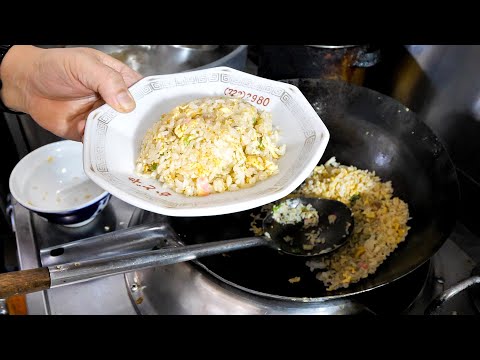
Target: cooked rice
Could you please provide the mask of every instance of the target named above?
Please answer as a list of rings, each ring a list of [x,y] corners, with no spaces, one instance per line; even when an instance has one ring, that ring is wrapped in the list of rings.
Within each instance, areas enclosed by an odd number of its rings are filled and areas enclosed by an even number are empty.
[[[148,130],[142,143],[140,154],[137,161],[136,170],[138,174],[156,179],[175,191],[190,196],[200,196],[227,191],[233,191],[250,186],[279,172],[277,161],[285,152],[285,145],[278,146],[279,132],[273,128],[271,113],[259,110],[247,101],[228,97],[209,97],[195,100],[176,107],[165,115]]]
[[[319,217],[317,210],[310,204],[306,205],[296,201],[289,199],[278,204],[273,206],[272,217],[275,221],[281,224],[295,224],[303,221],[303,227],[307,228],[318,225]]]
[[[321,244],[325,243],[326,239],[322,236],[321,235],[322,233],[320,229],[316,229],[309,232],[305,233],[306,239],[310,244]]]
[[[340,201],[348,205],[352,210],[355,222],[353,232],[348,242],[342,247],[330,254],[317,257],[305,263],[312,271],[322,269],[316,275],[317,279],[323,282],[328,291],[344,288],[374,273],[377,269],[405,238],[410,228],[407,224],[409,213],[407,204],[397,197],[393,197],[393,189],[390,181],[384,182],[373,172],[358,169],[353,166],[345,166],[338,163],[333,157],[325,165],[317,166],[309,177],[292,195],[300,195],[310,197],[318,197]],[[261,235],[261,231],[255,234]]]
[[[334,224],[337,218],[337,216],[333,214],[329,215],[328,214],[328,218],[329,224]]]

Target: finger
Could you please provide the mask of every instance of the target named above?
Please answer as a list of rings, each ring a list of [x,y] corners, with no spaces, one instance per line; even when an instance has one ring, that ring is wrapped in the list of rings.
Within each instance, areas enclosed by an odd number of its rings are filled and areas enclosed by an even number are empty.
[[[86,120],[80,120],[77,124],[77,131],[79,135],[83,142],[84,131],[85,131]]]
[[[119,72],[122,76],[127,86],[130,87],[144,77],[136,71],[132,69],[126,65],[115,59],[110,57],[107,57],[104,61],[104,62],[107,66],[111,67]]]
[[[93,49],[88,49],[99,61],[119,72],[122,76],[127,86],[129,87],[144,77],[136,71],[131,68],[124,63],[113,57],[107,54],[97,50]]]
[[[99,96],[96,101],[92,104],[89,107],[86,111],[78,115],[78,118],[73,121],[76,125],[77,136],[79,141],[83,142],[83,140],[85,129],[87,118],[89,114],[90,113],[102,105],[105,104],[105,100],[104,102]]]
[[[136,107],[135,102],[122,75],[117,71],[110,67],[100,62],[94,62],[94,66],[88,69],[87,76],[84,78],[86,83],[85,85],[96,92],[100,94],[104,101],[116,110],[120,112],[130,112]]]
[[[126,67],[125,70],[119,72],[122,74],[122,75],[126,84],[129,87],[136,83],[141,79],[144,77],[137,72],[128,67]]]

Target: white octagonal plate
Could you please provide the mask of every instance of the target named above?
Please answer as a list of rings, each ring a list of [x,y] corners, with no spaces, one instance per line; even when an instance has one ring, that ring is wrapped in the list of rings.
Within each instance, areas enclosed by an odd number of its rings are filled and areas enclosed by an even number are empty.
[[[146,77],[129,88],[138,105],[133,112],[126,114],[118,113],[106,104],[93,111],[88,117],[84,138],[84,171],[94,182],[115,196],[126,202],[145,210],[171,216],[209,216],[237,212],[257,207],[282,198],[297,188],[310,174],[319,161],[325,150],[330,136],[326,127],[299,89],[292,85],[263,78],[225,67],[218,67],[209,69],[176,74]],[[202,197],[188,197],[163,187],[158,181],[138,176],[135,172],[135,164],[145,132],[163,115],[178,105],[198,98],[222,95],[240,97],[250,102],[257,107],[271,112],[273,125],[278,127],[280,135],[279,144],[286,144],[286,153],[279,161],[279,173],[251,187],[231,192],[217,193]]]

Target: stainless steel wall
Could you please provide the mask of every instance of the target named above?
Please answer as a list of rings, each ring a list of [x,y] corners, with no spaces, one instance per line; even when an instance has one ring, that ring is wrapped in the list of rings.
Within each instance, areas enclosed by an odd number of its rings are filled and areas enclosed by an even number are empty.
[[[461,198],[459,219],[475,233],[480,234],[480,229],[477,225],[480,212],[478,208],[480,201],[480,51],[479,45],[406,45],[406,49],[412,58],[407,57],[398,68],[398,79],[391,95],[411,106],[442,140],[447,148],[456,166],[460,184]]]
[[[448,148],[453,160],[458,168],[477,182],[480,182],[480,143],[479,139],[480,133],[480,46],[474,45],[411,45],[406,47],[429,79],[433,88],[431,94],[424,94],[426,100],[423,105],[418,111],[420,115],[429,126],[441,137]]]

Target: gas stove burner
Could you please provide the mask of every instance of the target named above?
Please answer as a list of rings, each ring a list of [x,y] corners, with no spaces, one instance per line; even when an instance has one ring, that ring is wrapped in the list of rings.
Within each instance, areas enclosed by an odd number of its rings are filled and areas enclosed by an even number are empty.
[[[416,270],[392,283],[359,295],[324,300],[319,297],[326,291],[311,272],[305,270],[305,286],[293,287],[283,286],[281,276],[287,276],[289,269],[285,266],[285,259],[277,260],[261,249],[252,249],[255,251],[242,251],[221,255],[211,256],[192,263],[184,263],[129,273],[125,275],[130,297],[139,314],[207,313],[208,314],[231,313],[254,314],[264,311],[286,314],[392,314],[405,312],[417,299],[424,288],[431,271],[431,263],[427,262]],[[180,241],[190,242],[194,232],[197,240],[200,235],[205,242],[229,237],[229,223],[236,227],[241,226],[244,219],[240,217],[234,221],[225,221],[219,233],[209,231],[205,232],[205,228],[212,228],[208,218],[202,218],[203,226],[198,223],[188,225],[184,223],[185,219],[171,218],[139,210],[134,213],[129,226],[167,222],[179,233]],[[264,270],[272,277],[270,282],[265,282],[268,277],[254,275],[262,270],[252,265],[254,261],[249,259],[268,256],[265,262],[274,270]],[[281,269],[280,276],[274,277],[275,269]],[[301,269],[302,262],[294,270]],[[239,271],[253,267],[250,271]],[[322,300],[316,301],[316,296]],[[296,301],[302,298],[306,301]]]
[[[274,307],[274,301],[254,297],[222,283],[218,280],[195,266],[183,263],[167,267],[149,269],[126,274],[125,277],[129,294],[138,314],[145,315],[168,314],[284,314],[341,315],[381,315],[406,313],[419,297],[428,282],[427,280],[431,274],[431,264],[428,262],[410,274],[386,286],[355,297],[312,304],[287,303]]]

